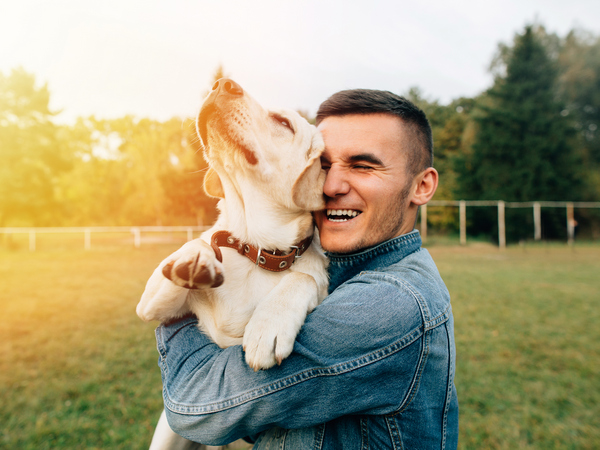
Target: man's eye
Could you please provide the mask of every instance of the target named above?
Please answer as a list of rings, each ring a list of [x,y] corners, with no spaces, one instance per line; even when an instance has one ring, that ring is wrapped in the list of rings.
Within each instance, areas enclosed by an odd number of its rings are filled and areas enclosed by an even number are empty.
[[[372,168],[372,167],[364,165],[355,165],[354,167],[355,169],[364,170],[371,170]]]

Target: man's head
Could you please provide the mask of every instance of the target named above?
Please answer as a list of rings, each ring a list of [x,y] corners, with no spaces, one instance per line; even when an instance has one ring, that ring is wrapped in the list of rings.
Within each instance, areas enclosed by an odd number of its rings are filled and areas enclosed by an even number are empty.
[[[328,173],[324,188],[327,209],[315,213],[315,218],[320,231],[322,245],[326,250],[337,253],[351,253],[367,248],[412,230],[419,206],[430,200],[436,190],[438,177],[431,165],[433,160],[431,129],[424,113],[409,101],[390,92],[366,90],[341,91],[324,102],[317,113],[317,124],[325,142],[325,151],[322,156],[322,164]]]
[[[429,167],[433,167],[433,143],[431,127],[424,112],[407,99],[387,91],[359,89],[341,91],[333,95],[321,104],[317,113],[316,122],[317,127],[326,117],[356,114],[374,114],[378,113],[387,114],[397,117],[404,126],[409,142],[410,148],[402,148],[406,143],[398,143],[400,149],[407,154],[407,169],[411,174],[415,175]]]

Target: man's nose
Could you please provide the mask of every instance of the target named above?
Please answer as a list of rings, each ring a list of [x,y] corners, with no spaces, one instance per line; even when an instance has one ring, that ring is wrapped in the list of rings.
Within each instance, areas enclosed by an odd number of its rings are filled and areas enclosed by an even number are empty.
[[[347,194],[350,190],[350,185],[348,181],[346,171],[341,168],[333,166],[328,170],[325,182],[323,191],[325,195],[332,198],[338,196]]]

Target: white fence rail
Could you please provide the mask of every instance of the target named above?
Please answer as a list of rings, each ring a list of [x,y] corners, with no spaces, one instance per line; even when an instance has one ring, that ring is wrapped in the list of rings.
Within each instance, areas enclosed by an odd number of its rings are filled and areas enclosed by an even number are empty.
[[[427,238],[427,206],[434,206],[459,207],[460,244],[465,246],[467,241],[466,222],[466,207],[496,207],[498,212],[498,240],[500,248],[504,248],[506,244],[505,223],[505,208],[532,208],[534,227],[534,240],[542,240],[541,223],[541,208],[565,208],[565,223],[569,244],[573,244],[575,229],[574,208],[600,208],[600,202],[558,202],[542,201],[522,202],[488,201],[444,200],[434,200],[421,207],[421,233],[424,243]],[[187,241],[192,240],[194,233],[199,233],[206,230],[210,226],[141,226],[137,227],[12,227],[0,228],[0,234],[8,235],[15,234],[25,234],[29,236],[29,251],[36,251],[37,238],[38,234],[59,233],[82,233],[84,249],[90,250],[92,245],[92,235],[102,233],[131,233],[133,244],[136,248],[140,247],[142,242],[142,234],[154,233],[181,232],[187,233]]]
[[[574,240],[575,230],[574,208],[600,208],[600,202],[563,202],[543,201],[521,202],[506,202],[501,200],[493,201],[476,201],[454,200],[444,201],[440,200],[436,201],[430,201],[428,204],[421,206],[421,234],[424,242],[427,238],[427,206],[459,206],[459,218],[460,240],[461,245],[466,245],[466,206],[495,206],[498,211],[498,240],[500,248],[506,248],[505,217],[505,208],[532,208],[533,212],[534,226],[534,240],[541,240],[542,236],[541,229],[541,208],[565,208],[566,214],[566,226],[568,239],[568,243],[572,244]]]
[[[125,233],[130,232],[133,240],[133,245],[138,249],[141,245],[143,233],[186,232],[188,241],[193,239],[194,232],[202,232],[209,228],[208,226],[151,226],[129,227],[120,227],[117,226],[113,227],[10,227],[0,228],[0,233],[7,235],[16,234],[25,234],[29,235],[29,251],[36,251],[37,234],[68,233],[79,233],[83,235],[83,244],[85,250],[91,250],[92,234],[105,233]]]

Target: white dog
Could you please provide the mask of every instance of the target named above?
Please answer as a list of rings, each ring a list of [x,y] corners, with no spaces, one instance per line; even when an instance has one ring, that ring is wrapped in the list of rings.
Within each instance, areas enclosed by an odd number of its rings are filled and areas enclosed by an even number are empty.
[[[204,145],[209,168],[203,183],[208,195],[221,198],[218,205],[220,215],[215,225],[198,239],[189,242],[162,262],[151,276],[137,308],[137,314],[145,321],[156,320],[166,322],[193,312],[198,319],[199,328],[222,348],[242,343],[247,363],[256,370],[265,369],[283,361],[292,351],[295,338],[309,312],[317,306],[327,294],[327,261],[317,242],[311,211],[325,208],[322,192],[325,176],[319,160],[325,145],[317,129],[293,111],[266,111],[231,79],[218,80],[202,106],[196,127]],[[185,448],[168,427],[163,411],[151,448]]]

